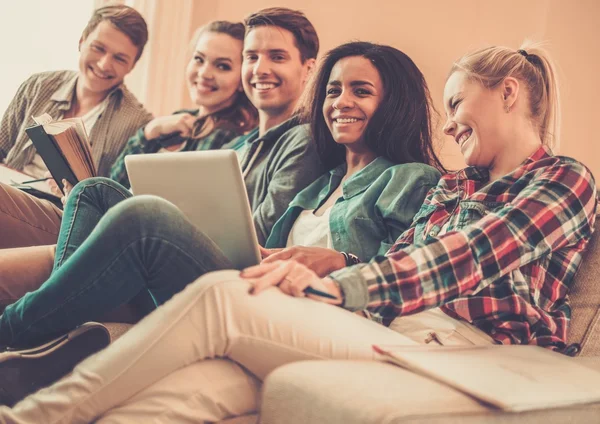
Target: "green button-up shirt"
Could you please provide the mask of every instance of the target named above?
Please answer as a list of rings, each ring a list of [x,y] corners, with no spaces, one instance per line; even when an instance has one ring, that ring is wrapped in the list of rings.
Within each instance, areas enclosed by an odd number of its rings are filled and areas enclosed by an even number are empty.
[[[382,157],[378,157],[364,168],[343,182],[342,195],[332,207],[329,218],[332,246],[335,250],[355,253],[363,262],[377,255],[386,253],[395,241],[410,225],[414,216],[418,211],[430,188],[435,186],[441,175],[434,167],[419,163],[412,163],[396,165]],[[316,209],[327,200],[339,185],[346,172],[346,163],[321,176],[293,199],[286,211],[276,223],[266,243],[267,248],[285,247],[291,228],[302,211]]]

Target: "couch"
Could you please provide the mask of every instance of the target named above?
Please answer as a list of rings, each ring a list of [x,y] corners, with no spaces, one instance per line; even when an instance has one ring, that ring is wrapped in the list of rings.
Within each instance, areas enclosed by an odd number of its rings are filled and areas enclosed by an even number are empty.
[[[260,419],[261,424],[291,424],[324,423],[330,424],[457,423],[523,424],[534,423],[600,423],[600,403],[520,413],[511,413],[494,410],[447,386],[390,364],[379,362],[339,361],[309,361],[290,364],[279,368],[269,375],[263,385]],[[576,342],[579,346],[573,361],[600,372],[600,236],[595,232],[571,290],[572,317],[568,340],[569,344]],[[246,423],[255,422],[251,418],[247,417]]]

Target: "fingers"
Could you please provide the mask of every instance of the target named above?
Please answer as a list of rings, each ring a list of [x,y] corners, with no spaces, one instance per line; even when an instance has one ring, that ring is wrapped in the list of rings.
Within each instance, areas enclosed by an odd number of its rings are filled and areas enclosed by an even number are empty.
[[[73,186],[65,179],[62,180],[63,185],[63,189],[66,196],[70,193],[73,188]]]
[[[268,288],[272,286],[276,286],[283,282],[286,278],[294,264],[293,262],[276,262],[278,263],[268,264],[274,266],[269,267],[270,271],[264,273],[261,277],[256,279],[252,290],[252,294],[258,294]]]
[[[191,127],[189,127],[185,121],[180,121],[174,128],[174,132],[178,132],[182,135],[180,136],[186,137],[190,136],[191,132]]]
[[[284,249],[270,249],[268,254],[265,258],[263,255],[263,263],[269,263],[277,261],[284,260],[292,259],[293,253],[293,249]]]
[[[264,259],[268,257],[272,254],[282,249],[268,249],[263,247],[259,245],[259,251],[262,259]]]
[[[259,278],[276,268],[280,264],[264,264],[264,262],[261,264],[246,268],[247,269],[242,270],[241,274],[240,274],[242,278]]]
[[[59,188],[55,180],[53,179],[48,179],[50,180],[46,180],[46,183],[49,187],[53,195],[60,197],[64,195],[63,194]]]
[[[63,187],[63,191],[64,195],[60,199],[63,206],[65,206],[68,197],[73,188],[73,186],[65,179],[62,180]]]
[[[186,137],[191,136],[194,125],[197,118],[190,114],[184,113],[186,114],[182,114],[176,126],[176,131],[179,131],[181,135]]]

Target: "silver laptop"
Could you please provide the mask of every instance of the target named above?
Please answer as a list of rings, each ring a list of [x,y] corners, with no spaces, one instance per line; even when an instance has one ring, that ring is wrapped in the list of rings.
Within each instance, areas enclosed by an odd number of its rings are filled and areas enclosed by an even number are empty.
[[[130,155],[124,159],[134,195],[149,194],[161,197],[176,205],[197,228],[202,231],[214,241],[237,270],[260,263],[260,254],[249,202],[236,153],[232,150],[183,152]]]

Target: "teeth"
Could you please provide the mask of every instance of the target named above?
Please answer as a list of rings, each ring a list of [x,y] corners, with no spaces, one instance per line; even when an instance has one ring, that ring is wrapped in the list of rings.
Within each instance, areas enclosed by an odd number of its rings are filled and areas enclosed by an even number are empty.
[[[265,90],[275,88],[276,85],[272,83],[256,83],[255,85],[256,89],[263,90]]]
[[[354,118],[338,118],[334,120],[338,123],[353,123],[358,121],[358,119]]]
[[[461,136],[458,141],[459,143],[460,144],[461,144],[469,138],[471,134],[471,131],[470,131],[468,132],[467,132],[462,135]]]
[[[105,79],[109,78],[109,76],[99,72],[92,68],[90,68],[93,74],[99,78]]]

